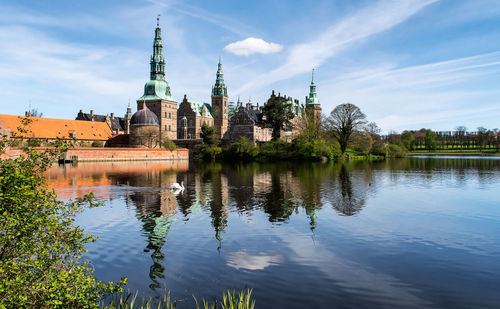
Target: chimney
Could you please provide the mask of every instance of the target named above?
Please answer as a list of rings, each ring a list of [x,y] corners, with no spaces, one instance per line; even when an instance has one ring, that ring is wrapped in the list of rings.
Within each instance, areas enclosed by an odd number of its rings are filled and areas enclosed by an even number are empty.
[[[276,91],[272,90],[272,96],[275,96],[275,92]]]
[[[83,110],[81,109],[80,108],[79,114],[83,114]]]
[[[246,109],[251,109],[251,104],[250,103],[246,103]]]
[[[187,102],[187,95],[185,94],[184,93],[184,97],[183,101],[186,102]]]
[[[278,97],[281,97],[280,92],[278,93]]]
[[[111,119],[114,119],[114,113],[111,113]]]

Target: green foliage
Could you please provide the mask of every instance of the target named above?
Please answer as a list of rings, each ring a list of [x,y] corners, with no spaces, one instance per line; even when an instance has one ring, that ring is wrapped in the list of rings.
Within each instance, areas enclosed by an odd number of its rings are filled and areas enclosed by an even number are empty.
[[[407,152],[404,148],[398,145],[394,144],[388,144],[386,148],[386,157],[393,158],[402,158],[406,156]]]
[[[41,142],[39,139],[33,138],[29,138],[31,139],[28,139],[26,143],[28,147],[40,147],[42,143]]]
[[[258,153],[258,151],[253,142],[249,141],[247,137],[242,136],[232,144],[227,152],[227,156],[232,158],[241,160],[246,161],[253,160]]]
[[[245,289],[241,291],[236,294],[236,290],[223,292],[223,299],[220,303],[216,300],[212,303],[207,302],[209,301],[202,300],[201,305],[198,301],[193,295],[195,301],[197,309],[219,309],[217,308],[226,309],[254,309],[255,305],[255,300],[251,299],[252,289],[245,288]]]
[[[403,145],[407,150],[411,151],[415,149],[415,138],[413,132],[409,131],[404,131],[401,136],[401,141]]]
[[[430,130],[426,130],[424,141],[425,142],[425,146],[428,151],[432,151],[436,149],[436,134],[432,131],[429,129]]]
[[[364,131],[356,131],[358,132],[353,132],[349,140],[349,147],[356,151],[360,153],[367,154],[369,154],[373,145],[373,140],[371,136],[368,132]]]
[[[272,129],[272,140],[276,141],[280,139],[281,130],[282,130],[290,125],[290,121],[294,116],[291,110],[291,104],[288,103],[286,98],[280,96],[276,96],[272,95],[263,108],[263,114],[265,118],[264,126]]]
[[[101,141],[94,141],[91,143],[91,147],[103,147],[103,142]]]
[[[61,142],[56,142],[55,149],[39,152],[29,147],[24,148],[24,156],[14,159],[5,159],[0,162],[0,308],[98,308],[100,298],[107,293],[120,291],[122,285],[127,283],[125,278],[118,284],[99,281],[94,277],[91,265],[82,259],[82,253],[86,251],[85,244],[95,239],[73,224],[75,215],[86,206],[96,206],[92,194],[68,203],[58,201],[55,192],[46,187],[44,173],[47,169],[68,147]],[[12,144],[4,135],[0,140],[0,154]],[[29,125],[29,120],[24,123]],[[23,129],[19,132],[27,132]]]
[[[133,308],[142,309],[154,309],[152,308],[161,309],[175,309],[178,301],[172,301],[169,292],[165,291],[163,295],[157,303],[156,306],[151,298],[147,299],[142,299],[139,305],[137,301],[137,292],[133,295],[129,292],[126,294],[121,293],[119,294],[117,293],[112,296],[111,301],[107,306],[101,307],[104,309],[135,309]]]
[[[332,160],[341,156],[340,148],[337,142],[328,145],[326,141],[322,139],[308,139],[302,136],[300,136],[292,141],[292,151],[291,156],[296,159],[313,160],[321,160],[324,158]]]
[[[215,128],[207,125],[205,124],[203,124],[201,128],[201,136],[203,140],[203,144],[209,146],[216,145],[217,141],[216,132]]]
[[[178,147],[173,141],[169,139],[165,139],[162,144],[163,148],[167,149],[168,150],[174,150],[178,148]]]
[[[326,121],[327,130],[331,136],[335,138],[339,143],[343,154],[346,151],[351,134],[362,127],[366,122],[366,116],[356,105],[349,103],[345,103],[339,105],[331,112]]]

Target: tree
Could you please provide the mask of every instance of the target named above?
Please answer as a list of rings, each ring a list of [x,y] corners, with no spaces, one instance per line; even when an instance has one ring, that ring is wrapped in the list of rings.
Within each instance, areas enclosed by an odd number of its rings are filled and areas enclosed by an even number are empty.
[[[373,140],[370,134],[366,131],[354,131],[349,140],[349,147],[357,151],[361,152],[365,154],[369,154],[372,148],[373,144]]]
[[[75,215],[86,205],[95,206],[92,194],[68,203],[59,201],[54,191],[47,188],[44,173],[47,169],[61,154],[67,146],[58,141],[53,147],[42,153],[28,147],[23,148],[24,155],[17,158],[0,160],[0,235],[0,308],[99,308],[99,303],[105,294],[120,291],[122,286],[97,280],[93,274],[93,269],[90,264],[82,259],[82,254],[85,250],[85,244],[95,239],[73,224]],[[12,145],[5,135],[0,140],[0,155]],[[29,123],[28,117],[25,123]]]
[[[401,136],[401,139],[402,143],[407,150],[410,151],[414,150],[415,146],[415,138],[413,132],[409,131],[404,131]]]
[[[345,153],[348,143],[350,137],[353,132],[357,129],[361,128],[366,122],[366,116],[356,105],[349,103],[339,105],[332,111],[327,119],[327,128],[334,138],[337,139],[340,145],[342,154]]]
[[[490,137],[493,135],[492,132],[483,127],[479,127],[477,128],[478,144],[480,151],[481,151],[487,143],[488,145],[490,141]]]
[[[425,146],[426,148],[429,152],[436,149],[436,135],[432,130],[428,129],[425,134],[425,139],[424,137],[425,142]]]
[[[216,132],[215,128],[207,125],[205,124],[203,124],[201,128],[201,136],[205,145],[210,146],[215,145],[217,141]]]
[[[307,139],[318,139],[320,138],[321,130],[321,122],[314,118],[313,112],[315,111],[308,109],[306,109],[305,113],[305,117],[304,117],[299,121],[297,125],[301,136]]]
[[[365,127],[365,129],[370,135],[374,141],[380,139],[380,135],[381,130],[375,122],[369,122]]]
[[[271,128],[272,130],[272,140],[274,141],[278,140],[281,136],[281,130],[282,130],[291,125],[290,121],[294,116],[291,110],[291,106],[285,97],[277,96],[272,96],[263,107],[263,115],[265,118],[264,123],[264,127]]]

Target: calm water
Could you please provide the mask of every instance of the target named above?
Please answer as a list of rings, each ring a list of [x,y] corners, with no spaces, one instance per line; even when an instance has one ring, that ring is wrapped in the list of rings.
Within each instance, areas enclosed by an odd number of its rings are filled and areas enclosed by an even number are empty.
[[[94,263],[98,278],[117,281],[121,276],[129,277],[129,289],[142,291],[142,295],[157,297],[167,287],[175,299],[186,299],[179,308],[191,308],[191,294],[206,298],[220,297],[221,291],[230,288],[253,287],[257,308],[500,308],[500,159],[409,158],[390,162],[354,162],[343,164],[212,165],[198,166],[186,163],[131,163],[81,164],[77,167],[54,167],[49,173],[52,185],[64,200],[92,191],[106,202],[106,206],[87,210],[76,222],[101,239],[89,246],[88,258]],[[177,196],[165,188],[182,180],[187,189]]]

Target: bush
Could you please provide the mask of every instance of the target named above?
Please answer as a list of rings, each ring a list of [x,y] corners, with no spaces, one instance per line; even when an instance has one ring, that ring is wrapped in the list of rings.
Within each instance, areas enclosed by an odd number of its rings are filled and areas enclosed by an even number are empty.
[[[405,148],[395,144],[388,144],[386,149],[387,149],[386,157],[395,158],[400,158],[405,157],[407,153]]]
[[[310,140],[300,137],[294,140],[292,144],[293,146],[293,151],[295,158],[299,159],[310,160],[322,160],[323,158],[332,159],[340,156],[340,147],[337,142],[329,146],[326,141],[322,139],[316,139]],[[337,149],[334,145],[338,146]]]
[[[168,150],[174,150],[178,148],[178,147],[172,140],[168,139],[167,139],[163,142],[162,146],[164,146],[162,147]]]
[[[96,280],[91,265],[82,259],[82,253],[86,251],[85,244],[96,239],[84,233],[82,229],[73,225],[75,215],[82,210],[85,205],[95,206],[90,195],[69,203],[58,201],[54,191],[46,188],[44,173],[47,169],[61,153],[62,145],[59,144],[57,149],[40,153],[30,148],[24,148],[25,155],[15,159],[5,159],[0,161],[0,231],[0,308],[98,308],[100,300],[104,294],[121,291],[121,285],[126,283],[125,277],[119,285]],[[0,141],[0,155],[10,145],[5,136]]]
[[[227,152],[228,157],[237,159],[245,161],[252,160],[257,156],[258,152],[257,148],[255,147],[254,143],[249,140],[246,137],[242,136],[232,144],[229,148]]]
[[[101,141],[94,141],[91,143],[91,147],[103,147],[103,142]]]

